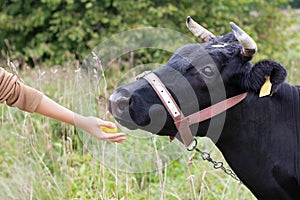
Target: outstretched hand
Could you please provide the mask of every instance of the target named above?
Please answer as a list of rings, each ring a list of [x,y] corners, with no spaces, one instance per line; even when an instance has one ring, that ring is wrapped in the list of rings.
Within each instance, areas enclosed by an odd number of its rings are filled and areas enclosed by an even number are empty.
[[[110,128],[114,128],[116,126],[112,122],[108,122],[92,116],[88,117],[75,113],[68,109],[58,104],[51,99],[44,95],[40,103],[36,109],[35,112],[43,115],[75,126],[82,129],[87,132],[95,138],[101,140],[112,142],[123,143],[121,142],[127,139],[125,133],[119,133],[109,134],[102,131],[100,127],[102,126]]]
[[[95,117],[89,116],[90,117],[86,117],[76,114],[75,114],[74,118],[75,126],[76,126],[84,130],[90,134],[90,135],[99,140],[103,140],[105,141],[121,143],[125,140],[126,140],[126,134],[124,133],[106,133],[102,131],[100,127],[103,126],[111,129],[116,127],[116,125],[111,122],[105,121]]]

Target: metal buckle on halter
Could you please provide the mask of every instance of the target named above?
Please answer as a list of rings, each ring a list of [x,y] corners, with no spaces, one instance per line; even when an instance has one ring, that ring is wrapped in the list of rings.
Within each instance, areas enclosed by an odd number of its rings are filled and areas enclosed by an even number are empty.
[[[197,147],[197,143],[198,143],[196,139],[194,138],[193,142],[191,142],[189,146],[186,147],[187,151],[192,151],[196,149]]]
[[[138,80],[142,78],[148,74],[152,72],[153,71],[148,70],[146,71],[145,71],[135,77],[136,80]]]

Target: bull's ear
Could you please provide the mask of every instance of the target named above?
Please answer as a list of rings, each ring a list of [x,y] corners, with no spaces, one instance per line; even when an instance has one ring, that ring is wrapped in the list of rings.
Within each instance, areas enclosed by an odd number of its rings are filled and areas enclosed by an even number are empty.
[[[248,73],[247,73],[243,82],[244,88],[247,90],[252,90],[259,91],[265,82],[266,81],[266,77],[269,76],[272,84],[272,88],[271,93],[275,93],[277,89],[280,84],[283,83],[287,75],[287,72],[285,68],[279,63],[275,62],[271,60],[262,60],[255,64]]]

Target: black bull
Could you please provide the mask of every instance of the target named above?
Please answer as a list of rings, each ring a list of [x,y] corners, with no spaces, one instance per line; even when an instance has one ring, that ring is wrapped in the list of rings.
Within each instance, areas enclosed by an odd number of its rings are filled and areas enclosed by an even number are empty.
[[[283,66],[276,62],[269,60],[260,61],[253,65],[250,61],[256,50],[256,46],[250,38],[250,44],[242,39],[249,36],[232,24],[233,33],[215,37],[209,32],[196,33],[205,43],[187,45],[179,49],[165,65],[153,71],[161,79],[186,115],[190,114],[211,105],[213,101],[222,101],[224,97],[218,94],[222,92],[220,88],[225,90],[225,99],[247,91],[247,98],[234,107],[226,111],[226,117],[219,137],[215,142],[228,163],[241,180],[252,192],[259,199],[300,199],[300,153],[300,88],[284,82],[286,75],[286,71]],[[166,111],[157,95],[148,83],[143,78],[129,84],[118,87],[110,98],[110,110],[118,122],[131,129],[141,128],[159,135],[176,136],[177,130],[170,115]],[[218,116],[191,127],[196,136],[205,136],[213,119],[218,127]],[[259,98],[259,92],[268,75],[272,84],[271,95]],[[178,91],[183,96],[189,97],[188,91],[192,88],[196,101],[188,99],[192,102],[182,102],[173,91]],[[188,84],[183,84],[182,76]],[[165,118],[162,125],[160,118]],[[211,60],[207,59],[208,54]]]

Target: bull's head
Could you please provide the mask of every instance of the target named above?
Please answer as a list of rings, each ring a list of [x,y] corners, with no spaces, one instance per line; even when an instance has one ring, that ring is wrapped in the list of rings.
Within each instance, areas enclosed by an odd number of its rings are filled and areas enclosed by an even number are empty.
[[[251,37],[233,23],[231,23],[232,32],[222,36],[215,36],[188,17],[186,22],[188,27],[192,33],[203,40],[204,44],[189,44],[184,46],[176,51],[167,64],[153,71],[159,77],[182,110],[185,116],[191,114],[209,106],[214,103],[241,93],[246,92],[257,95],[267,76],[271,76],[271,81],[273,85],[271,92],[275,92],[278,87],[284,80],[286,76],[286,71],[280,64],[267,60],[261,61],[252,66],[250,61],[257,50],[256,44]],[[131,83],[118,87],[110,97],[110,111],[119,123],[131,129],[139,128],[156,134],[163,135],[176,136],[177,130],[172,118],[153,89],[145,79],[139,79]],[[206,132],[209,124],[207,121],[194,127],[194,132],[199,136],[203,136]]]

